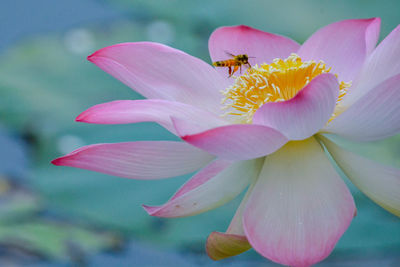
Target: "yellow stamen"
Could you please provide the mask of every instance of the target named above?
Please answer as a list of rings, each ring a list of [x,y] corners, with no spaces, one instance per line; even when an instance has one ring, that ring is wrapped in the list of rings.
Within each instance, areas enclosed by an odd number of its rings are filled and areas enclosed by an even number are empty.
[[[235,83],[222,92],[225,97],[222,101],[223,109],[228,111],[223,116],[231,115],[235,116],[235,120],[240,123],[251,123],[254,114],[265,102],[274,102],[285,101],[291,99],[313,79],[321,74],[330,72],[331,68],[327,68],[326,64],[322,61],[317,62],[313,61],[302,61],[298,55],[293,53],[286,59],[276,59],[270,64],[263,63],[260,66],[256,65],[249,69],[242,75],[236,78]],[[351,85],[351,82],[340,82],[340,91],[337,103],[342,100],[348,89]],[[335,117],[334,113],[331,119]]]

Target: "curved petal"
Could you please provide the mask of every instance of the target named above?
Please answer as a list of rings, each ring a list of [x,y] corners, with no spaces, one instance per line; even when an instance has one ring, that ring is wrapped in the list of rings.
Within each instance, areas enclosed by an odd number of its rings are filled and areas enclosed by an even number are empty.
[[[207,253],[210,258],[214,260],[219,260],[240,254],[250,249],[251,245],[248,242],[246,237],[241,235],[228,234],[224,233],[216,232],[212,232],[207,239],[206,248]]]
[[[287,101],[266,103],[256,112],[253,118],[253,123],[267,126],[276,129],[286,136],[289,140],[300,140],[308,138],[320,130],[324,126],[331,116],[334,110],[339,93],[339,86],[336,77],[332,74],[321,74],[315,78],[293,98]]]
[[[187,104],[163,100],[156,100],[126,100],[114,101],[97,105],[90,108],[79,115],[76,120],[81,122],[103,124],[121,124],[141,122],[153,121],[158,123],[170,131],[176,134],[176,132],[171,120],[171,116],[179,118],[183,120],[187,120],[209,125],[216,126],[228,124],[222,118],[210,112]]]
[[[274,152],[287,142],[287,139],[278,131],[268,127],[260,125],[242,124],[229,125],[215,128],[198,133],[198,127],[187,122],[173,118],[173,120],[176,130],[181,138],[185,141],[212,154],[228,160],[243,160],[260,157]]]
[[[320,144],[313,137],[303,141],[290,142],[277,152],[266,158],[259,177],[250,196],[245,209],[243,221],[244,229],[249,242],[255,250],[272,261],[289,266],[309,266],[322,260],[328,256],[339,239],[348,227],[355,212],[355,205],[352,197],[348,189],[327,158]]]
[[[374,48],[378,39],[380,30],[380,18],[372,18],[370,19],[356,19],[340,21],[322,28],[312,35],[301,47],[298,52],[299,56],[304,60],[313,60],[317,61],[322,60],[326,63],[328,67],[332,67],[332,73],[338,74],[340,80],[345,81],[351,81],[359,71],[366,57]]]
[[[382,139],[396,134],[400,132],[400,74],[385,81],[366,94],[326,126],[325,131],[334,133],[356,141],[368,141]]]
[[[242,253],[246,251],[251,248],[251,245],[249,244],[245,235],[242,222],[243,214],[247,201],[254,187],[255,180],[250,186],[246,193],[235,214],[226,232],[227,233],[216,232],[212,232],[207,239],[206,246],[206,250],[209,257],[214,260],[220,260],[225,258],[234,256]]]
[[[243,161],[227,164],[227,162],[221,160],[217,160],[203,169],[190,179],[168,202],[161,206],[152,206],[142,205],[149,214],[149,215],[161,217],[181,217],[194,215],[220,206],[231,200],[244,190],[249,183],[258,175],[261,165],[262,160],[257,160]]]
[[[380,43],[367,59],[359,76],[351,88],[343,99],[343,105],[349,106],[380,83],[393,76],[400,74],[400,24]]]
[[[98,144],[86,146],[76,150],[62,157],[56,159],[51,162],[55,165],[67,166],[84,169],[127,178],[140,179],[158,179],[177,176],[190,173],[204,166],[213,160],[213,156],[194,147],[182,142],[162,141],[141,141],[139,142],[132,142],[105,144]]]
[[[243,226],[243,214],[250,195],[251,195],[252,192],[256,181],[253,181],[253,182],[249,187],[234,216],[231,221],[229,226],[226,232],[228,234],[232,234],[241,236],[245,236],[245,234]],[[262,160],[261,166],[262,165],[263,165],[265,160],[265,156]]]
[[[147,98],[153,98],[177,101],[198,106],[202,106],[212,111],[219,112],[219,104],[221,97],[219,91],[227,87],[226,81],[209,65],[201,60],[191,56],[183,52],[161,44],[146,42],[139,42],[137,43],[124,43],[111,46],[101,49],[88,57],[88,60],[92,62],[102,69],[132,88]]]
[[[211,35],[209,41],[209,50],[211,58],[213,62],[221,60],[225,60],[230,58],[229,53],[236,55],[243,54],[253,57],[249,61],[251,65],[259,64],[269,62],[276,58],[286,58],[292,53],[297,51],[300,45],[294,41],[286,37],[265,32],[247,26],[242,25],[238,26],[222,27],[215,30]],[[220,73],[226,78],[228,71],[224,68],[219,68]]]
[[[334,160],[352,182],[356,186],[376,203],[388,211],[400,217],[400,170],[392,167],[383,165],[345,150],[330,140],[325,137],[320,137],[323,143]]]
[[[233,164],[229,161],[227,161],[219,159],[215,160],[209,164],[195,175],[189,180],[173,195],[169,201],[171,201],[197,188],[197,187],[202,185],[217,175],[225,169],[231,166]]]

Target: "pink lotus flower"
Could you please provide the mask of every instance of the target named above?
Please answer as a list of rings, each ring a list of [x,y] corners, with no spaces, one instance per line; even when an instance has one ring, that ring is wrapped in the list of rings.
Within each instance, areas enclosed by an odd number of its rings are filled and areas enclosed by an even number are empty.
[[[227,68],[216,68],[181,51],[160,44],[145,42],[119,44],[101,49],[88,57],[90,61],[149,99],[115,101],[94,106],[78,116],[77,121],[102,124],[118,124],[151,121],[157,122],[181,138],[185,142],[156,141],[89,145],[55,160],[53,164],[81,168],[134,179],[158,179],[186,174],[201,169],[172,196],[170,200],[161,206],[143,206],[151,216],[168,217],[190,216],[221,206],[248,188],[244,198],[225,233],[212,232],[207,241],[207,252],[211,258],[217,260],[243,252],[252,247],[263,256],[275,262],[292,266],[309,266],[326,258],[349,225],[356,212],[354,201],[348,189],[327,156],[328,153],[341,169],[360,190],[388,211],[400,216],[400,171],[371,161],[345,150],[326,137],[328,133],[358,141],[373,141],[397,134],[400,130],[400,27],[395,28],[376,48],[380,27],[380,18],[341,21],[327,26],[314,33],[302,46],[288,38],[264,32],[245,26],[223,27],[214,31],[209,40],[210,55],[213,61],[228,59],[225,52],[253,56],[250,61],[252,67],[228,79]]]

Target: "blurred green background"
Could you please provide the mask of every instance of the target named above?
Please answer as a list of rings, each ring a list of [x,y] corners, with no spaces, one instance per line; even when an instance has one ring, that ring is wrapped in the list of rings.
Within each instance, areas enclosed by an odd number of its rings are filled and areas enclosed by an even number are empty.
[[[382,18],[381,39],[400,23],[400,2],[396,0],[312,1],[213,0],[193,1],[178,0],[162,1],[100,0],[74,0],[64,1],[42,0],[1,0],[0,5],[0,266],[35,265],[40,266],[276,266],[252,251],[221,262],[213,262],[205,256],[204,245],[210,231],[225,231],[240,199],[212,211],[193,217],[177,219],[150,218],[140,204],[163,204],[189,176],[156,181],[138,181],[113,177],[88,171],[50,165],[51,160],[80,146],[94,143],[142,140],[177,140],[161,127],[151,123],[106,126],[81,124],[74,121],[77,115],[92,105],[119,99],[140,99],[139,95],[87,61],[85,57],[100,48],[122,42],[147,41],[159,42],[175,47],[209,62],[207,40],[212,31],[219,26],[245,24],[262,30],[285,35],[301,43],[317,29],[335,21],[351,18],[365,18],[378,16]],[[383,210],[351,186],[358,209],[358,214],[330,257],[318,266],[400,266],[400,219]],[[366,144],[345,144],[352,150],[379,161],[400,167],[400,135],[383,141]]]

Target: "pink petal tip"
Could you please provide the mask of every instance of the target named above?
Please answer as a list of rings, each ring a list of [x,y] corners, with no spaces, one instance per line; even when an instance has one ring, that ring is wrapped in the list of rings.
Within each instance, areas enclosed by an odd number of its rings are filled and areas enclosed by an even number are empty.
[[[75,119],[76,122],[84,122],[88,121],[86,119],[87,115],[86,117],[86,112],[82,112],[82,113],[78,115]]]
[[[57,158],[51,161],[51,164],[58,166],[62,166],[63,165],[62,162],[62,160],[63,162],[62,157],[58,158]]]
[[[143,209],[151,216],[155,216],[157,211],[159,210],[159,207],[155,206],[151,206],[143,204],[142,205]]]

